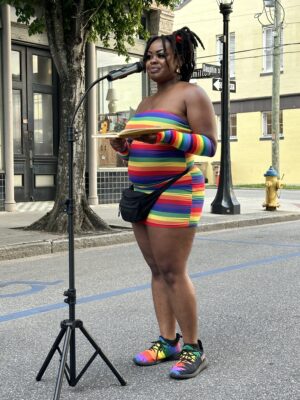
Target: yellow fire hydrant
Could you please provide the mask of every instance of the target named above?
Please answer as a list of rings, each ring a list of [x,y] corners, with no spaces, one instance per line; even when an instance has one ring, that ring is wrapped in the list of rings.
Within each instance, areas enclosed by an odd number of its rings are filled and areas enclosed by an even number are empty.
[[[263,205],[266,209],[266,211],[275,211],[280,205],[278,201],[278,190],[282,188],[283,187],[283,183],[278,179],[278,174],[276,170],[271,166],[266,172],[264,175],[266,178],[265,186],[266,188],[266,197],[265,201]]]

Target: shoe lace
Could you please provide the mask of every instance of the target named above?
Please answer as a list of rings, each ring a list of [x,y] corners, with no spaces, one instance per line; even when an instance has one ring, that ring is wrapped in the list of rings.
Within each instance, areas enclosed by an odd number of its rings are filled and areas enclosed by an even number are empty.
[[[150,342],[154,344],[150,347],[149,351],[150,350],[151,350],[155,352],[156,354],[156,359],[157,361],[159,352],[163,351],[164,349],[163,343],[159,340],[158,341],[152,342]]]
[[[185,350],[183,349],[180,356],[180,362],[185,363],[192,363],[197,359],[197,355],[193,351],[189,350]]]

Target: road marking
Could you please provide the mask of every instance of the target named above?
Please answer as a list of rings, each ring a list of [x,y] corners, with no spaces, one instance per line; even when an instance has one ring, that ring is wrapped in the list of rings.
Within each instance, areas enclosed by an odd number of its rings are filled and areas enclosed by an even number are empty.
[[[23,285],[28,285],[31,287],[28,289],[24,290],[14,293],[12,293],[0,294],[0,298],[10,298],[23,296],[28,295],[39,292],[43,290],[48,286],[52,285],[56,285],[63,282],[63,280],[60,280],[51,282],[37,281],[4,281],[0,282],[0,288],[11,286],[20,285],[25,286]]]
[[[252,245],[265,246],[269,246],[279,248],[279,247],[288,248],[300,248],[300,244],[284,244],[277,242],[268,242],[248,241],[238,240],[222,239],[203,237],[204,236],[201,237],[197,234],[195,238],[197,240],[214,242],[218,242],[232,244],[239,244]]]
[[[216,275],[224,273],[255,267],[293,258],[300,257],[300,252],[293,253],[270,257],[262,259],[250,261],[234,265],[213,269],[214,270],[196,272],[190,275],[193,280],[208,276]],[[150,284],[144,284],[103,293],[89,296],[78,299],[77,304],[86,304],[92,302],[105,300],[106,299],[131,293],[139,292],[150,288]],[[18,319],[28,317],[42,313],[49,312],[67,307],[67,305],[63,303],[51,304],[42,306],[22,311],[20,311],[0,316],[0,323]]]

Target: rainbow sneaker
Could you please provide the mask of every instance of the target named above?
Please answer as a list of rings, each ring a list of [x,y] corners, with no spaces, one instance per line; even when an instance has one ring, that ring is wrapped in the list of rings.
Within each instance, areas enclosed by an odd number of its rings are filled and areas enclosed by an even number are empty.
[[[178,360],[181,350],[181,346],[179,342],[181,336],[177,332],[176,338],[172,344],[167,341],[161,336],[159,336],[159,339],[153,343],[153,344],[149,349],[137,354],[133,359],[135,364],[141,366],[148,366],[157,364],[163,362],[173,360]]]
[[[206,357],[204,353],[201,341],[199,339],[198,343],[199,347],[196,347],[192,345],[187,344],[183,346],[182,351],[180,355],[179,360],[172,368],[170,372],[170,377],[174,379],[186,379],[194,377],[204,369],[208,366]]]

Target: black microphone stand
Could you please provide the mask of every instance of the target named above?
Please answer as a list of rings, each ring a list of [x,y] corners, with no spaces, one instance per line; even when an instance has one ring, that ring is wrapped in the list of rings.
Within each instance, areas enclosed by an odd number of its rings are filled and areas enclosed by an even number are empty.
[[[63,293],[66,298],[64,301],[69,305],[69,319],[61,321],[61,329],[48,354],[36,378],[37,381],[40,381],[52,358],[57,350],[60,356],[60,363],[53,400],[58,400],[60,396],[63,377],[64,373],[70,386],[75,386],[81,378],[98,354],[108,366],[117,378],[122,386],[126,386],[126,382],[121,376],[104,354],[101,349],[93,339],[84,327],[82,321],[75,318],[76,291],[75,286],[74,261],[74,234],[73,211],[74,207],[73,188],[73,144],[75,140],[75,136],[74,121],[77,113],[80,107],[87,95],[94,85],[106,78],[110,81],[110,73],[96,80],[90,85],[81,98],[76,108],[71,121],[71,125],[67,127],[68,153],[68,168],[69,176],[68,180],[69,188],[69,197],[66,202],[66,210],[68,217],[69,267],[69,288]],[[75,331],[77,327],[90,343],[95,350],[94,353],[78,375],[76,373],[76,350]],[[62,351],[59,346],[63,337],[65,337]],[[67,364],[67,359],[68,351],[70,351],[70,365]]]

